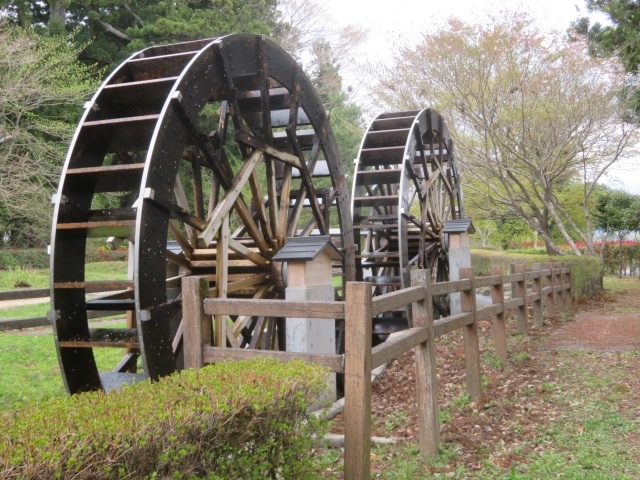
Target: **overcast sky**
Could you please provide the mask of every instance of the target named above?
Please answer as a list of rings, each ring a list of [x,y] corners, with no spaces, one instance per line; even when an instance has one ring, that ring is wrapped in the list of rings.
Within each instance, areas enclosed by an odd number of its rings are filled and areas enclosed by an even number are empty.
[[[492,0],[326,0],[326,4],[336,22],[341,25],[356,24],[368,31],[367,39],[358,52],[361,58],[365,57],[373,61],[390,57],[397,46],[399,40],[409,41],[413,37],[443,24],[446,19],[453,15],[466,19],[482,18],[486,13],[504,8],[515,8],[519,6],[531,12],[542,24],[550,28],[562,31],[567,29],[572,21],[587,14],[584,0],[530,0],[524,1],[504,0],[500,1]],[[640,195],[640,167],[635,162],[621,165],[609,170],[609,178],[606,183],[617,188],[621,188]],[[357,73],[344,71],[346,85],[362,80]],[[601,15],[595,20],[604,20]]]

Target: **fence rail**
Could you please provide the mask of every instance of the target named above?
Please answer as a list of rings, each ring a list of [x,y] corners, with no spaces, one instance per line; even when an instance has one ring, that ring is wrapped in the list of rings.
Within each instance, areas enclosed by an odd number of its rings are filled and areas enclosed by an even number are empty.
[[[460,280],[432,284],[429,271],[412,270],[412,287],[373,298],[371,284],[364,282],[348,282],[345,289],[347,302],[310,302],[228,299],[209,298],[208,281],[206,277],[183,278],[183,319],[186,368],[197,368],[224,360],[269,356],[285,361],[304,360],[329,367],[332,372],[344,373],[345,419],[345,479],[369,479],[370,464],[371,398],[371,370],[393,359],[411,349],[415,349],[416,386],[419,423],[419,441],[421,453],[427,456],[437,456],[439,436],[436,365],[434,339],[458,329],[463,329],[467,391],[472,399],[480,398],[482,386],[479,343],[477,321],[493,318],[495,354],[503,361],[507,361],[506,326],[507,311],[515,310],[518,331],[527,334],[529,311],[534,325],[542,326],[544,317],[554,317],[558,311],[571,306],[571,265],[556,262],[535,266],[528,272],[523,265],[511,265],[511,272],[505,274],[500,266],[492,267],[490,276],[476,278],[472,268],[460,269]],[[210,316],[240,315],[281,316],[285,310],[288,317],[345,319],[345,353],[325,355],[230,348],[210,345],[215,332]],[[372,349],[372,316],[408,305],[412,306],[413,326]],[[432,296],[460,292],[462,311],[434,321]],[[490,288],[492,305],[478,307],[476,303],[477,288]],[[509,286],[512,294],[506,299],[505,285]]]

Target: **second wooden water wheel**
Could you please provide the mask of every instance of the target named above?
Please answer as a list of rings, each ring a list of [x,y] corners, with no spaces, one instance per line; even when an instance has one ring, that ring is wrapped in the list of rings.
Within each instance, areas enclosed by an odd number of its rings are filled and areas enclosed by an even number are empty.
[[[55,201],[51,249],[51,316],[64,383],[69,393],[111,388],[138,378],[157,378],[182,368],[181,278],[188,275],[209,275],[211,293],[216,297],[281,298],[284,290],[280,265],[270,260],[291,236],[332,235],[344,258],[338,267],[344,281],[355,280],[354,242],[347,188],[340,156],[322,103],[297,63],[282,49],[259,35],[239,34],[213,39],[147,48],[129,58],[112,73],[87,105],[69,150]],[[226,342],[242,348],[281,347],[283,318],[235,317],[229,320]],[[115,246],[129,242],[128,269],[109,280],[91,281],[86,276],[87,241],[95,238]],[[125,313],[127,325],[96,328],[88,319]],[[97,365],[96,350],[115,349],[112,364]],[[144,371],[137,373],[139,358]]]
[[[458,172],[453,141],[442,116],[432,109],[386,113],[375,117],[364,136],[357,160],[352,195],[352,210],[355,238],[360,240],[357,262],[359,272],[363,279],[373,284],[375,296],[407,287],[410,283],[410,268],[429,268],[435,282],[448,280],[448,248],[444,228],[447,221],[462,218],[461,178]],[[410,320],[408,311],[385,313],[374,320],[374,330],[383,338],[390,332],[407,327]],[[434,302],[434,314],[445,317],[449,309],[447,298],[441,298]]]

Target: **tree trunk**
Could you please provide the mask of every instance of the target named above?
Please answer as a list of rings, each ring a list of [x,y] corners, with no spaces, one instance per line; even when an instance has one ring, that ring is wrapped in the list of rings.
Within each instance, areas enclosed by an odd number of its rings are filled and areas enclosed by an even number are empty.
[[[65,4],[64,0],[50,0],[49,4],[50,6],[50,14],[48,26],[50,34],[55,35],[60,35],[64,33],[66,20],[66,13]]]

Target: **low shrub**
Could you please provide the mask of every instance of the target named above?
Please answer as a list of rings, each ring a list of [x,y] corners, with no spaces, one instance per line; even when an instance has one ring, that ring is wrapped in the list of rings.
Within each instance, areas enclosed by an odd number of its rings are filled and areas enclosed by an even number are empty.
[[[251,361],[231,362],[181,372],[154,383],[142,382],[112,393],[94,392],[56,399],[28,408],[4,413],[0,418],[4,428],[0,436],[0,479],[44,478],[102,478],[106,479],[179,478],[224,479],[311,478],[311,444],[320,424],[307,413],[307,406],[325,385],[326,371],[320,367],[300,362],[286,363],[260,359]]]
[[[32,248],[28,249],[0,249],[0,269],[5,270],[14,270],[24,268],[44,269],[49,268],[49,256],[45,248]]]
[[[498,252],[474,249],[471,256],[476,276],[490,275],[490,265],[502,265],[505,272],[509,272],[510,264],[525,264],[527,269],[531,269],[533,264],[552,262],[571,262],[572,282],[572,294],[575,299],[582,296],[591,297],[598,291],[602,289],[603,275],[603,266],[599,258],[582,256],[564,256],[532,255],[520,253]]]

